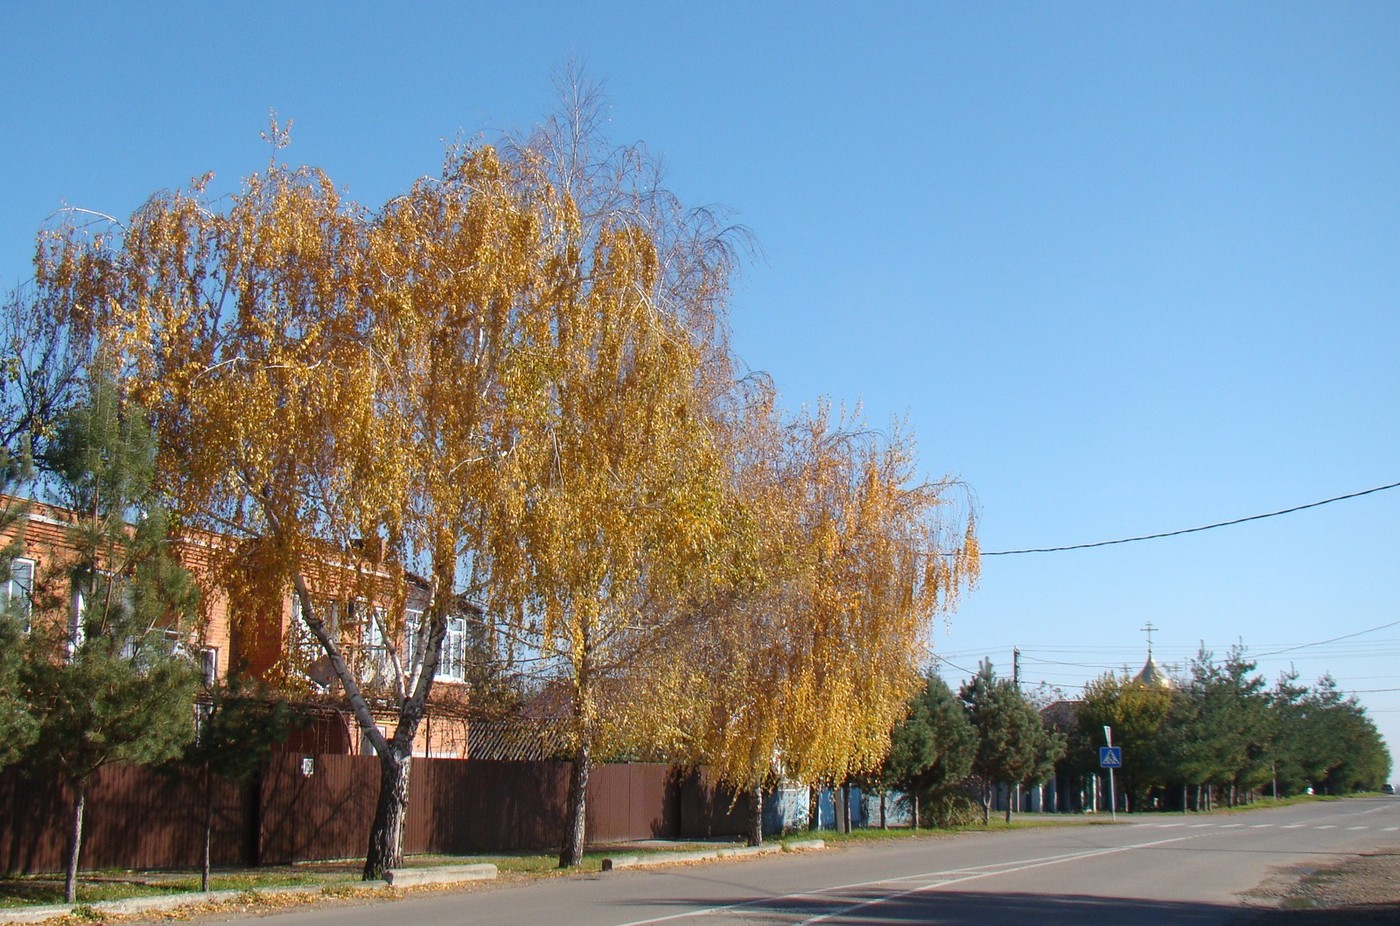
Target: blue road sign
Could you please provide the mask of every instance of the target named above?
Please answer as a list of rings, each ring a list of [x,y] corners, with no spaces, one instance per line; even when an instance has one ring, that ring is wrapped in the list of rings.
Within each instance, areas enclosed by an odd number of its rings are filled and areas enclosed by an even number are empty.
[[[1099,748],[1099,757],[1100,767],[1105,768],[1122,768],[1121,747],[1111,747],[1107,746]]]

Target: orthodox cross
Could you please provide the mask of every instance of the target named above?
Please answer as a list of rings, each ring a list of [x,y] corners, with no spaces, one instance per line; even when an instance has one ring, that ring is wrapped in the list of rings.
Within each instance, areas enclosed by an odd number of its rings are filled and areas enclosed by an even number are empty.
[[[1149,620],[1144,627],[1140,629],[1147,633],[1148,643],[1148,655],[1151,656],[1152,650],[1152,633],[1159,628],[1154,627],[1150,620]]]

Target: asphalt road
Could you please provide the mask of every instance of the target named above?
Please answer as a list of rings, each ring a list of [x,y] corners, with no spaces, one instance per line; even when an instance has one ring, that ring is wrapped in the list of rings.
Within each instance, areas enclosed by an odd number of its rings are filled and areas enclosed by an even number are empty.
[[[453,924],[577,924],[581,926],[649,926],[653,924],[777,926],[899,923],[1057,926],[1061,924],[1222,924],[1237,918],[1245,907],[1240,895],[1282,868],[1319,865],[1382,846],[1400,845],[1400,800],[1385,798],[1309,804],[1252,813],[1124,818],[1120,825],[1078,825],[851,846],[806,854],[562,878],[522,886],[424,896],[394,903],[280,914],[260,919],[267,926],[359,926],[395,920],[426,926]]]

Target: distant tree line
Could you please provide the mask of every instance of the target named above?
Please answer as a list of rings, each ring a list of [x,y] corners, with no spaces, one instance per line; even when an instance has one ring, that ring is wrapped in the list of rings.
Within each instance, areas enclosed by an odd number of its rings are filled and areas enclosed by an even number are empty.
[[[1391,772],[1391,756],[1376,726],[1355,696],[1345,696],[1329,674],[1310,686],[1300,683],[1296,671],[1285,672],[1270,688],[1242,647],[1236,646],[1219,663],[1203,648],[1192,661],[1187,675],[1169,688],[1142,685],[1126,677],[1106,674],[1087,685],[1071,738],[1067,772],[1084,773],[1097,770],[1097,746],[1103,745],[1102,725],[1112,726],[1115,744],[1123,748],[1123,766],[1117,778],[1131,810],[1159,807],[1207,809],[1220,802],[1231,806],[1259,795],[1340,794],[1379,789]]]
[[[970,796],[975,796],[983,823],[989,823],[994,791],[999,785],[1014,790],[1018,785],[1045,780],[1065,754],[1066,736],[1044,723],[1036,706],[1014,680],[998,677],[990,661],[982,661],[976,674],[963,683],[956,695],[942,678],[928,673],[921,690],[910,703],[906,717],[894,730],[891,749],[882,770],[880,785],[902,791],[916,817],[940,824],[970,822],[966,811]],[[1006,801],[1006,820],[1011,821],[1013,801]]]
[[[1355,696],[1344,696],[1330,675],[1311,686],[1299,684],[1297,672],[1287,672],[1269,689],[1241,648],[1233,648],[1221,664],[1203,649],[1191,663],[1188,676],[1171,685],[1147,684],[1126,675],[1105,674],[1087,685],[1082,700],[1069,703],[1071,722],[1045,719],[1010,680],[998,679],[988,662],[956,692],[931,673],[896,728],[877,786],[903,792],[915,813],[940,822],[967,822],[970,797],[978,799],[984,823],[989,817],[993,787],[1042,784],[1054,773],[1075,788],[1100,769],[1098,759],[1106,725],[1112,728],[1114,744],[1122,749],[1123,764],[1114,777],[1127,811],[1165,808],[1206,810],[1219,803],[1233,805],[1261,795],[1342,794],[1379,789],[1391,772],[1391,758],[1382,737]]]

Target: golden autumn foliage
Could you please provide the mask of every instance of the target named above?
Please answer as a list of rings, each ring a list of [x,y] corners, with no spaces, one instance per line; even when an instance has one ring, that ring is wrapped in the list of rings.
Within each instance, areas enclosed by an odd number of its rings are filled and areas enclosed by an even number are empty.
[[[912,438],[896,427],[885,433],[871,432],[856,418],[835,420],[829,407],[785,421],[761,395],[748,401],[733,433],[731,521],[737,527],[735,569],[712,593],[704,633],[688,639],[688,662],[707,667],[711,677],[697,709],[703,714],[698,750],[721,780],[748,791],[776,778],[812,783],[837,782],[877,767],[888,751],[889,735],[918,683],[932,618],[952,607],[961,591],[975,582],[979,564],[971,515],[956,506],[967,498],[955,481],[919,482]]]
[[[447,624],[466,598],[482,605],[492,629],[531,653],[558,705],[576,761],[565,864],[581,853],[586,777],[593,760],[646,753],[711,763],[725,782],[748,788],[775,775],[816,783],[875,768],[919,673],[930,621],[977,577],[977,540],[954,481],[920,482],[913,440],[900,427],[878,435],[826,408],[785,419],[771,390],[734,381],[724,312],[734,265],[733,242],[712,213],[687,211],[661,187],[654,163],[638,148],[604,149],[588,130],[586,107],[523,141],[449,148],[441,171],[373,210],[348,200],[320,170],[271,165],[230,196],[211,200],[204,181],[153,198],[124,225],[100,232],[68,225],[41,237],[35,285],[114,358],[127,393],[150,409],[159,440],[158,472],[186,531],[202,531],[249,639],[282,621],[281,602],[291,594],[297,614],[276,676],[289,686],[326,661],[385,770],[366,876],[398,861],[412,740],[429,701]],[[387,688],[367,693],[359,670],[372,636],[394,663]],[[397,709],[397,726],[386,736],[370,711],[370,694]],[[406,620],[409,595],[419,595],[422,621]]]

